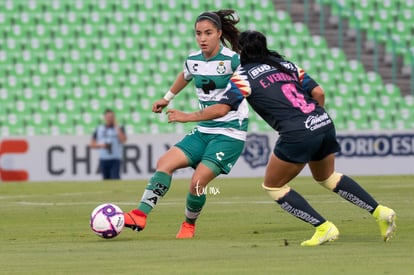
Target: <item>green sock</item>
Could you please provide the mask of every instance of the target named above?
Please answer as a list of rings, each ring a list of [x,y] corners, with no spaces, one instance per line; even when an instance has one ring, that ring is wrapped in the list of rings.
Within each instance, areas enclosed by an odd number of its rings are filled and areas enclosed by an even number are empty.
[[[187,197],[185,213],[186,218],[186,222],[191,224],[195,224],[195,222],[199,215],[206,201],[206,195],[204,194],[199,195],[194,195],[190,193],[188,193]]]
[[[144,192],[139,205],[138,204],[138,209],[148,215],[155,206],[160,199],[166,194],[170,186],[171,182],[172,176],[163,172],[156,171],[152,178],[150,179],[145,191]]]

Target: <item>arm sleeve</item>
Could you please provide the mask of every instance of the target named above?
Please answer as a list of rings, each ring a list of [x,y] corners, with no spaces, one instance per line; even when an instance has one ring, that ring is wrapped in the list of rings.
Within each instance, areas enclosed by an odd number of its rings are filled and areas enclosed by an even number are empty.
[[[191,81],[193,77],[189,69],[187,59],[184,64],[184,70],[183,68],[184,75],[184,79],[189,82],[190,81]]]
[[[240,58],[238,54],[236,54],[232,56],[231,63],[232,71],[234,72],[239,69],[240,65]]]
[[[97,138],[97,129],[96,129],[93,134],[92,136],[93,137],[91,138],[96,140]]]
[[[230,106],[231,108],[231,110],[237,110],[241,102],[243,101],[244,97],[237,88],[233,85],[235,84],[230,82],[228,85],[227,89],[228,89],[224,96],[222,98],[218,103],[221,104],[225,104]]]
[[[226,93],[219,102],[221,104],[226,104],[230,106],[233,110],[237,110],[240,104],[244,98],[250,95],[251,91],[250,84],[247,79],[247,76],[243,75],[243,70],[239,70],[234,73],[229,82],[226,88]]]
[[[125,128],[124,126],[121,126],[120,129],[123,134],[126,135]]]
[[[304,90],[310,94],[313,89],[319,85],[315,80],[306,73],[305,72],[302,83],[302,88],[303,86]]]
[[[303,89],[304,89],[309,95],[313,89],[319,85],[314,79],[301,68],[297,66],[296,65],[298,75],[299,77],[299,81]]]

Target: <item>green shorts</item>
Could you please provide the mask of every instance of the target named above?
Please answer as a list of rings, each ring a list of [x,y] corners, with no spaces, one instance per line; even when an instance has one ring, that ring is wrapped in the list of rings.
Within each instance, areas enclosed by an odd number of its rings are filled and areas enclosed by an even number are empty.
[[[228,174],[241,154],[243,150],[245,142],[225,135],[217,134],[208,134],[200,132],[196,129],[192,129],[194,130],[188,134],[179,142],[175,146],[182,150],[186,155],[189,161],[189,165],[195,169],[201,161],[210,168],[217,174]],[[211,167],[211,163],[219,168]]]

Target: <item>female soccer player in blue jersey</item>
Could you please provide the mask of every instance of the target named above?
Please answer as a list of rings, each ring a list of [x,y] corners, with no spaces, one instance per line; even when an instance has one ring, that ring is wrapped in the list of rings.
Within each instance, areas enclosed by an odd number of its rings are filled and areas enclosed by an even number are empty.
[[[308,164],[315,181],[345,199],[371,213],[378,222],[383,240],[388,241],[396,228],[396,214],[392,209],[378,204],[375,199],[353,180],[347,176],[335,171],[334,161],[335,157],[334,153],[339,151],[339,145],[336,140],[335,128],[332,120],[324,108],[324,93],[322,89],[312,78],[296,65],[286,60],[278,53],[267,48],[266,38],[262,33],[255,31],[246,31],[240,35],[241,59],[241,67],[231,79],[226,96],[226,102],[222,102],[199,112],[186,114],[175,110],[168,110],[170,122],[183,122],[213,119],[225,115],[228,111],[237,109],[238,103],[237,98],[244,96],[256,112],[273,128],[279,132],[280,136],[270,157],[264,179],[263,188],[284,210],[296,217],[314,226],[317,230],[310,239],[302,242],[301,246],[316,246],[336,239],[340,233],[333,223],[328,221],[309,205],[305,199],[288,185],[298,174]]]
[[[138,208],[125,214],[125,225],[137,231],[141,230],[145,227],[147,216],[160,199],[164,196],[170,187],[172,174],[177,169],[192,166],[195,170],[191,180],[185,211],[185,219],[176,237],[181,238],[193,238],[195,230],[195,222],[201,211],[206,199],[205,186],[219,174],[228,174],[242,152],[246,138],[248,110],[247,103],[241,96],[238,100],[238,108],[233,109],[223,117],[213,120],[200,122],[194,130],[162,156],[158,161],[155,174],[149,181]],[[220,101],[225,101],[223,96],[230,78],[240,64],[238,53],[238,41],[239,31],[235,26],[239,20],[234,18],[234,10],[221,10],[216,12],[205,12],[198,16],[195,23],[195,34],[200,50],[189,55],[185,62],[184,71],[178,75],[174,83],[164,97],[153,104],[153,112],[160,113],[177,94],[193,79],[201,108],[216,104]],[[232,49],[225,47],[226,43],[230,43]]]

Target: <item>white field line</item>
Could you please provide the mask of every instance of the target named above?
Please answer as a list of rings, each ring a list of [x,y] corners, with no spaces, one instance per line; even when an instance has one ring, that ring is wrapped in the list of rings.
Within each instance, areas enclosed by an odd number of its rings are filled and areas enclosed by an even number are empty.
[[[20,199],[25,198],[45,197],[46,196],[59,196],[63,197],[72,196],[79,196],[87,194],[100,194],[109,193],[106,191],[100,191],[96,192],[77,192],[67,193],[49,194],[45,194],[25,195],[0,195],[0,200]]]
[[[387,189],[394,189],[398,188],[405,189],[414,189],[414,184],[408,183],[404,183],[406,184],[392,184],[385,186],[378,187],[376,188]]]
[[[12,202],[8,203],[9,205],[14,204],[14,205],[29,206],[70,206],[91,205],[99,205],[105,202],[97,202],[99,201],[91,202],[38,202],[20,201],[18,202]],[[219,205],[224,205],[257,204],[272,204],[277,205],[276,203],[270,200],[256,201],[246,201],[241,200],[239,201],[210,201],[206,204]],[[186,202],[184,200],[182,201],[161,202],[157,205],[161,206],[182,205]],[[134,205],[134,206],[138,204],[138,202],[107,202],[112,203],[121,206],[127,206]],[[342,200],[323,200],[323,203],[331,204],[346,203],[346,201]]]
[[[25,206],[66,206],[87,205],[98,205],[103,203],[105,202],[48,202],[38,202],[18,201],[20,202],[9,203],[11,204],[15,204]],[[275,202],[269,201],[216,201],[212,202],[208,202],[208,204],[222,205],[227,204],[231,205],[232,204],[272,204]],[[158,206],[167,205],[180,205],[185,203],[184,200],[181,202],[159,202]],[[127,206],[132,205],[136,205],[139,203],[137,202],[109,202],[107,203],[112,203],[118,205],[122,205]]]

